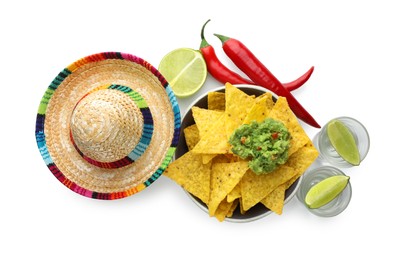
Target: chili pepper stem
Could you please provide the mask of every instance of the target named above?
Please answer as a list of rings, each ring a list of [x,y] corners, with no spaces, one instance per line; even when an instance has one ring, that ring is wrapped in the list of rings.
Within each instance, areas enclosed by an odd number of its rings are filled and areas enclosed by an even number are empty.
[[[203,48],[209,46],[209,44],[206,40],[204,35],[204,31],[205,27],[206,26],[209,21],[210,23],[210,19],[208,20],[207,20],[205,24],[202,26],[201,33],[201,41],[202,39],[200,46],[200,48]]]
[[[220,39],[223,45],[228,39],[229,41],[230,37],[229,37],[218,34],[213,34]]]

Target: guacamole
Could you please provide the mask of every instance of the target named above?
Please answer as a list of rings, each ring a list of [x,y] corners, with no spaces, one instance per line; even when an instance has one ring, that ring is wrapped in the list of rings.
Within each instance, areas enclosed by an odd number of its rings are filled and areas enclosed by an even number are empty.
[[[245,124],[236,129],[234,133],[229,137],[229,142],[232,146],[232,152],[243,159],[249,159],[249,167],[255,174],[266,174],[272,172],[280,165],[285,163],[288,158],[288,152],[290,144],[290,133],[283,123],[270,118],[268,118],[259,123],[255,121],[249,124]]]

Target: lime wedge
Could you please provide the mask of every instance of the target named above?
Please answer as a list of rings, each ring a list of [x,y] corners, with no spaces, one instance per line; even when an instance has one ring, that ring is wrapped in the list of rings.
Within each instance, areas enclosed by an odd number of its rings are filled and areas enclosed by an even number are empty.
[[[353,165],[356,166],[360,164],[360,154],[354,137],[349,129],[345,124],[340,121],[335,119],[328,123],[327,128],[327,134],[332,145],[337,152],[344,160]]]
[[[311,188],[307,193],[305,198],[305,202],[308,207],[313,209],[321,207],[328,203],[338,196],[344,189],[347,185],[349,181],[349,176],[341,175],[332,176],[322,180],[313,186]]]
[[[179,48],[170,52],[163,57],[159,65],[158,69],[168,82],[174,93],[178,97],[187,97],[193,94],[199,90],[205,82],[207,75],[207,70],[206,63],[200,51],[188,48]]]

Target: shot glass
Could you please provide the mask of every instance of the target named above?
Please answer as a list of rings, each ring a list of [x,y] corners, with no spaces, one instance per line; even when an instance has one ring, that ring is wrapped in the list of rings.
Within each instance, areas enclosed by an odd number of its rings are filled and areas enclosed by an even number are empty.
[[[346,175],[341,170],[332,166],[321,166],[316,168],[308,170],[301,181],[300,186],[298,190],[296,195],[299,201],[313,214],[322,217],[333,217],[338,215],[346,209],[351,199],[352,195],[352,188],[349,182],[344,189],[338,196],[328,203],[319,208],[312,209],[308,207],[305,203],[305,198],[308,192],[314,185],[327,178],[332,176],[341,175]]]
[[[336,151],[331,143],[327,134],[327,124],[314,136],[313,141],[314,145],[320,153],[319,157],[330,164],[337,167],[344,168],[352,167],[353,165],[344,160]],[[370,138],[368,132],[363,124],[357,120],[353,118],[349,117],[339,117],[334,119],[341,121],[349,129],[353,136],[357,145],[360,156],[361,163],[366,156],[369,150],[370,144]]]

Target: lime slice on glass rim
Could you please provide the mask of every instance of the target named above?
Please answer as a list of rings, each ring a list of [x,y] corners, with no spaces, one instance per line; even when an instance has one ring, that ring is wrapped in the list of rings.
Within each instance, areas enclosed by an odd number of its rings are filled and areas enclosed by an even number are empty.
[[[188,48],[179,48],[170,52],[163,57],[158,68],[159,72],[163,75],[170,85],[171,88],[176,96],[181,98],[190,96],[197,92],[201,88],[205,81],[207,76],[207,70],[206,63],[200,51]]]
[[[307,193],[305,198],[305,202],[308,207],[313,209],[321,207],[325,205],[337,197],[344,189],[347,185],[349,181],[349,176],[341,175],[332,176],[322,180],[313,186],[311,188]]]
[[[360,164],[361,160],[359,151],[354,137],[349,129],[345,124],[340,121],[335,119],[328,123],[327,128],[327,134],[332,145],[339,155],[346,161],[352,165],[356,166]]]

